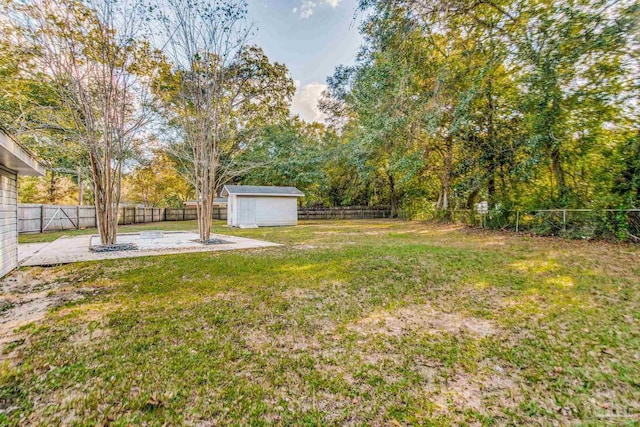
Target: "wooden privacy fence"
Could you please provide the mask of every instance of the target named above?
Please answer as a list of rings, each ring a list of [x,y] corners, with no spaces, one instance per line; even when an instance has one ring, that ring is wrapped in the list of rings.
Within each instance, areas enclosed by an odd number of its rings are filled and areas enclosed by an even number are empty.
[[[150,208],[128,207],[120,207],[118,211],[118,224],[121,225],[138,224],[164,221],[164,208]]]
[[[197,208],[165,208],[164,213],[165,217],[164,218],[165,221],[174,221],[197,220]],[[227,207],[219,207],[213,206],[212,216],[214,220],[227,220]]]
[[[42,204],[18,204],[18,224],[20,233],[37,233],[47,231],[56,231],[97,227],[95,206],[48,205]],[[172,221],[193,220],[197,219],[197,208],[154,208],[132,207],[119,207],[118,212],[118,225],[140,224],[164,221]],[[226,208],[214,207],[213,212],[213,219],[226,220]]]
[[[348,207],[328,207],[306,208],[298,208],[298,219],[301,220],[328,219],[370,219],[391,218],[391,209],[387,206],[372,207],[364,206],[350,206]]]
[[[38,233],[46,231],[57,231],[97,227],[95,206],[56,205],[36,204],[18,204],[18,211],[19,233]],[[140,224],[164,221],[184,221],[197,219],[197,208],[154,208],[132,207],[125,206],[118,209],[118,225]],[[298,208],[298,214],[299,220],[342,219],[346,220],[390,218],[391,212],[389,207],[357,207],[348,207]],[[212,215],[214,220],[227,220],[227,207],[214,206]]]
[[[51,230],[62,230],[95,227],[96,223],[95,208],[91,206],[46,205],[42,204],[18,204],[18,225],[20,233],[37,232],[41,232]]]

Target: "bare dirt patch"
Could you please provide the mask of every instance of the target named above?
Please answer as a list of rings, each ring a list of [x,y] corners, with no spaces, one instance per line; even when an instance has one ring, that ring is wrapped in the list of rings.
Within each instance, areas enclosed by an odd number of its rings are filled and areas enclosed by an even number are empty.
[[[86,324],[81,326],[81,330],[70,337],[70,341],[77,345],[84,344],[91,342],[95,342],[107,337],[110,333],[110,330],[107,328],[97,327],[93,328]]]
[[[348,326],[349,329],[365,334],[382,334],[390,336],[400,336],[408,332],[418,331],[430,333],[448,333],[452,334],[467,333],[480,337],[484,337],[495,334],[498,328],[488,320],[465,316],[461,314],[440,312],[427,305],[416,305],[399,309],[392,312],[376,312]]]
[[[0,288],[3,294],[25,294],[37,292],[49,289],[61,283],[63,279],[67,277],[69,273],[54,269],[26,269],[24,270],[16,270],[0,281]]]
[[[0,305],[2,309],[0,313],[0,360],[13,360],[15,351],[7,351],[8,347],[15,349],[25,342],[25,334],[18,329],[33,322],[41,322],[50,309],[61,306],[69,302],[81,300],[88,294],[94,291],[90,288],[79,288],[64,280],[66,276],[63,272],[51,269],[30,269],[17,271],[0,281],[0,286],[2,290],[0,297]]]

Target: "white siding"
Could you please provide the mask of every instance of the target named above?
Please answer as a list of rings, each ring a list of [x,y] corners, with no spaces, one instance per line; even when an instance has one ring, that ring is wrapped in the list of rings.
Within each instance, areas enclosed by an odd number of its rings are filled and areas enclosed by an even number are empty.
[[[237,215],[236,196],[234,195],[229,195],[228,197],[227,210],[227,224],[230,226],[236,226],[237,222]]]
[[[17,210],[17,186],[16,175],[0,168],[0,278],[17,267],[18,255]]]
[[[237,216],[238,224],[242,226],[250,226],[252,227],[257,225],[256,220],[256,211],[257,205],[255,197],[238,197],[236,205],[238,211]]]
[[[297,225],[297,197],[255,197],[256,201],[256,224],[259,226],[274,226]]]
[[[227,224],[230,226],[274,226],[297,225],[297,197],[271,196],[251,196],[229,195],[227,207]],[[247,213],[249,211],[255,212],[255,220],[249,220]],[[255,203],[255,208],[249,207]]]

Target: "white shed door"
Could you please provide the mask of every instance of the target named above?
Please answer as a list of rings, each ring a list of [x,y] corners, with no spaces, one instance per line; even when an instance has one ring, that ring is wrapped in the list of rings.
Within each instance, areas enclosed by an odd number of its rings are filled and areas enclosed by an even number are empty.
[[[255,198],[250,197],[246,198],[245,197],[241,198],[238,198],[239,204],[239,225],[252,225],[256,223],[256,202]]]

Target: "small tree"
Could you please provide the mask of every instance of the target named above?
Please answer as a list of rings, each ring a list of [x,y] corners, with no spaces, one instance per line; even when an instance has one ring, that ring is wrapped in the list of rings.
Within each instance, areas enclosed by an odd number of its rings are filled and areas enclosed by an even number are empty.
[[[238,175],[250,165],[239,166],[236,161],[238,154],[246,148],[254,127],[287,116],[289,103],[294,91],[294,86],[285,66],[277,63],[271,64],[260,48],[246,45],[251,29],[245,25],[246,10],[244,2],[193,0],[168,0],[159,10],[167,56],[171,59],[172,64],[155,86],[156,94],[163,100],[165,114],[179,130],[181,142],[174,144],[174,155],[186,164],[199,201],[197,210],[200,237],[202,241],[209,241],[212,218],[213,200],[220,187],[231,178]]]
[[[15,17],[38,54],[40,71],[51,80],[65,114],[56,116],[69,120],[62,127],[72,132],[89,159],[94,190],[97,222],[102,244],[115,245],[117,233],[117,209],[120,199],[123,166],[133,151],[135,141],[148,120],[147,100],[147,83],[156,58],[143,38],[145,10],[137,0],[128,1],[92,0],[84,1],[64,0],[39,0],[25,3],[16,7]]]

